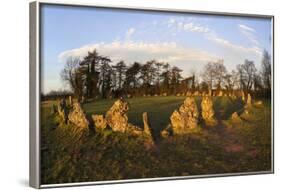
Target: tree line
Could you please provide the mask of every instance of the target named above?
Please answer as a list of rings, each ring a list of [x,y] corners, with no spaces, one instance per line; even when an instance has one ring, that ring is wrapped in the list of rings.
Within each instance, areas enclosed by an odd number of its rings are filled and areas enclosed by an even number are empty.
[[[261,72],[256,69],[254,62],[246,59],[244,63],[237,65],[236,69],[229,71],[226,68],[223,60],[208,62],[203,69],[201,75],[193,73],[190,77],[183,78],[182,73],[183,70],[176,66],[172,66],[168,63],[162,62],[155,60],[150,60],[144,63],[136,62],[128,64],[124,61],[120,61],[114,64],[108,56],[102,56],[95,49],[82,59],[72,57],[67,59],[61,74],[61,78],[69,85],[73,94],[80,100],[84,98],[90,99],[99,97],[104,98],[127,96],[160,95],[162,94],[169,95],[175,95],[179,93],[185,93],[188,91],[192,92],[197,91],[206,91],[211,93],[215,90],[219,90],[232,91],[236,90],[253,91],[258,92],[264,95],[270,95],[271,89],[271,58],[269,53],[264,50],[261,65]]]

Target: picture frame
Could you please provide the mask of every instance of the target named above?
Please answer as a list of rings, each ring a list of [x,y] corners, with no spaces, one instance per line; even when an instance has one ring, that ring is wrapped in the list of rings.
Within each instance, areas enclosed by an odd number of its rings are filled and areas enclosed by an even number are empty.
[[[156,181],[167,180],[187,179],[198,178],[218,177],[227,176],[240,176],[245,175],[266,174],[270,174],[274,173],[274,15],[261,15],[251,14],[231,13],[202,11],[198,11],[175,9],[149,8],[145,7],[136,7],[114,6],[109,6],[92,4],[76,3],[60,3],[45,1],[39,1],[30,3],[30,67],[30,129],[30,148],[29,146],[30,152],[30,177],[29,175],[30,182],[30,186],[37,188],[63,187],[68,186],[94,185],[103,184],[127,183],[134,182]],[[238,159],[240,155],[244,159],[244,155],[249,154],[245,158],[250,159],[256,158],[262,160],[256,163],[264,163],[264,160],[266,160],[265,164],[267,168],[266,170],[255,169],[255,165],[251,166],[254,171],[223,172],[213,173],[208,173],[208,171],[204,173],[204,169],[201,163],[193,163],[193,170],[190,175],[189,172],[182,172],[182,175],[175,175],[170,176],[168,172],[162,176],[158,174],[152,175],[155,177],[146,177],[151,175],[149,172],[142,177],[135,178],[122,174],[122,177],[114,179],[114,178],[107,180],[98,180],[94,181],[90,180],[86,181],[79,181],[73,180],[70,183],[69,180],[61,179],[68,182],[62,182],[58,181],[55,183],[45,183],[43,182],[53,178],[48,178],[48,176],[44,176],[44,172],[46,172],[46,169],[42,174],[42,169],[46,163],[42,161],[42,156],[44,159],[44,155],[42,151],[42,146],[46,143],[42,141],[42,104],[43,101],[48,100],[49,97],[44,94],[43,88],[48,84],[43,77],[47,76],[49,74],[44,73],[46,67],[43,67],[47,64],[44,58],[48,56],[49,47],[46,47],[46,34],[50,35],[49,40],[53,40],[52,35],[55,36],[56,34],[55,30],[48,30],[48,32],[44,26],[44,19],[50,17],[53,13],[48,13],[42,11],[46,6],[50,9],[55,8],[64,9],[68,9],[70,15],[74,11],[81,11],[83,15],[83,11],[91,12],[100,11],[100,12],[104,11],[104,15],[110,14],[111,11],[116,12],[115,14],[125,15],[128,14],[134,14],[136,11],[140,16],[152,14],[152,17],[156,15],[169,15],[174,18],[182,16],[199,17],[204,19],[204,17],[213,17],[226,18],[223,23],[227,23],[227,20],[236,19],[246,19],[250,20],[253,19],[262,20],[266,20],[263,21],[271,24],[267,25],[266,32],[270,31],[269,32],[270,37],[269,44],[266,41],[268,50],[270,63],[271,64],[270,73],[270,80],[271,82],[269,86],[271,88],[266,93],[267,98],[270,103],[268,104],[269,115],[266,121],[270,121],[270,132],[268,128],[266,132],[268,132],[270,139],[265,142],[250,142],[252,143],[256,143],[266,147],[261,150],[255,148],[258,145],[250,145],[254,148],[247,150],[248,143],[244,147],[244,144],[239,142],[228,146],[223,148],[228,154],[222,156],[233,156]],[[141,91],[142,95],[136,95],[130,92],[125,94],[123,93],[117,95],[115,94],[117,98],[126,96],[125,99],[129,99],[128,95],[135,97],[144,96],[145,94],[145,98],[151,97],[161,96],[165,96],[182,97],[179,104],[180,105],[184,105],[184,99],[192,95],[186,95],[186,90],[184,95],[181,95],[182,92],[175,90],[175,92],[169,92],[163,91],[161,94],[155,91],[151,92],[145,92]],[[192,31],[198,30],[202,34],[207,35],[211,35],[209,27],[205,27],[201,25],[197,25],[193,22],[188,23],[191,25],[186,26],[187,30]],[[260,39],[264,42],[264,36],[255,37],[251,36],[253,28],[241,24],[241,29],[242,31],[244,26],[244,35],[250,39],[251,43],[258,44],[254,40]],[[217,118],[217,122],[214,126],[223,125],[218,123],[225,122],[224,126],[230,126],[229,129],[233,128],[237,124],[229,124],[227,118],[221,119]],[[251,92],[255,102],[253,105],[258,107],[260,105],[256,104],[263,95],[253,92],[252,87],[247,91]],[[204,130],[204,125],[208,126],[206,123],[201,126],[200,121],[203,117],[201,113],[203,105],[199,103],[198,105],[198,112],[200,116],[196,117],[198,124]],[[230,41],[226,40],[215,35],[212,37],[229,47],[233,45]],[[175,49],[175,54],[178,55],[176,51],[187,51],[183,50],[176,45],[172,43],[167,44]],[[159,151],[157,146],[158,140],[159,140],[159,147],[165,145],[161,145],[161,140],[158,139],[163,137],[156,137],[153,143],[157,147],[155,150]],[[147,46],[143,42],[142,45],[146,48],[153,46],[152,48],[156,48],[155,53],[156,56],[157,52],[157,48],[162,48],[162,46],[156,45],[155,47],[151,44]],[[103,58],[108,58],[116,56],[112,51],[107,50],[102,50],[109,53]],[[200,102],[202,98],[209,95],[205,94],[199,90],[200,95],[194,95],[195,91],[191,92],[193,93],[192,97],[200,96]],[[128,43],[131,42],[129,29],[127,35],[124,40],[128,40]],[[210,160],[211,163],[217,163],[221,161],[221,159],[217,160],[211,157]],[[59,46],[59,41],[52,41],[52,47]],[[241,108],[243,111],[248,110],[246,101]],[[170,143],[170,141],[175,144],[177,140],[173,139],[174,138],[178,138],[173,136],[171,140],[164,143]],[[211,87],[211,94],[208,96],[221,96],[219,95],[212,95],[217,92],[213,92],[213,87]],[[80,97],[77,97],[77,101],[80,102],[84,99],[84,95]],[[103,43],[107,43],[106,41],[100,44],[92,47],[98,47],[105,46]],[[263,30],[264,24],[258,25],[258,24],[254,26],[260,27],[259,29]],[[253,48],[254,49],[246,50],[247,51],[255,52],[261,50]],[[167,53],[166,49],[160,52],[161,56],[165,57],[163,54]],[[192,142],[194,143],[198,143],[197,140],[192,141],[193,136],[190,141],[187,142],[187,144]],[[112,89],[111,92],[112,94],[105,98],[105,101],[113,96]],[[132,100],[128,100],[129,102],[129,107],[133,107]],[[128,57],[122,58],[120,59],[129,59],[123,61],[132,62]],[[228,168],[224,171],[231,171],[228,166],[223,165],[222,168],[224,167]],[[266,109],[264,101],[261,102],[264,107],[257,109]],[[251,124],[252,120],[243,119],[241,115],[242,120],[244,120]],[[143,49],[138,52],[133,56],[137,57],[139,52],[143,53]],[[149,110],[148,113],[147,117],[151,120],[156,117],[149,117]],[[140,164],[140,168],[145,170],[147,168]],[[238,46],[233,48],[243,49],[245,47]],[[175,21],[170,20],[170,25],[174,24]],[[121,53],[117,51],[117,54],[126,55],[126,53]],[[130,47],[135,48],[134,44],[132,42]],[[255,140],[260,139],[259,135],[258,137],[252,138]],[[196,56],[203,55],[208,55],[206,54],[197,54],[195,53]],[[71,107],[69,112],[70,112],[76,109]],[[198,169],[198,175],[195,171],[196,166]],[[63,17],[63,12],[57,15]],[[182,56],[184,57],[181,59],[188,59],[189,57]],[[175,129],[172,130],[175,130],[170,134],[176,134]],[[79,148],[79,154],[83,154],[81,150]],[[164,167],[163,171],[170,171]],[[226,89],[226,91],[222,90],[224,94],[228,92]],[[114,131],[114,127],[110,126],[112,131]],[[80,56],[85,58],[85,53]],[[105,31],[104,36],[109,35]],[[106,119],[107,125],[109,125],[109,121]],[[154,83],[147,89],[152,88]],[[231,97],[233,95],[226,95],[227,97]],[[89,100],[89,104],[91,101],[95,102],[95,100]],[[130,113],[129,115],[129,121],[127,117],[127,119],[130,123]],[[97,97],[98,96],[104,96],[98,93]],[[112,121],[113,124],[119,121]],[[136,31],[131,30],[131,34]],[[72,52],[74,55],[78,51]],[[236,98],[240,98],[235,93]],[[215,136],[210,136],[210,138],[215,138]],[[64,175],[63,171],[62,173],[57,175]],[[258,122],[255,120],[253,125]],[[204,135],[208,136],[203,130]],[[66,22],[68,18],[66,16],[65,20]],[[213,111],[217,113],[219,111],[215,110]],[[201,144],[202,147],[207,146],[202,144]],[[217,146],[215,150],[220,149]],[[261,156],[258,154],[267,154]],[[77,48],[71,46],[70,51],[72,48]],[[86,151],[83,156],[87,155]],[[53,166],[52,164],[45,167]],[[122,173],[119,168],[118,172]],[[125,48],[121,46],[117,48]],[[190,103],[188,107],[192,107]],[[180,106],[176,107],[180,110]],[[115,134],[113,134],[113,138],[115,138]],[[236,142],[240,140],[236,138]],[[221,155],[219,153],[214,156]],[[171,161],[171,163],[175,163],[175,161]],[[88,176],[84,178],[88,180]],[[96,95],[91,98],[96,98]],[[47,147],[48,150],[52,147]],[[132,173],[127,174],[132,176]],[[140,54],[144,57],[146,55]],[[116,88],[114,92],[117,93]],[[137,101],[144,101],[142,99]],[[94,139],[97,137],[90,137]],[[210,149],[212,151],[212,144]],[[76,178],[72,176],[71,179]],[[153,32],[149,31],[148,34]],[[160,156],[161,154],[161,147],[160,150]],[[127,19],[131,19],[128,16]],[[132,23],[134,20],[132,17]],[[200,40],[197,42],[200,44]],[[161,112],[157,112],[156,115]],[[216,171],[214,168],[212,171]],[[177,174],[177,171],[173,172]],[[103,174],[107,176],[107,173]],[[108,179],[105,176],[104,179]],[[93,125],[96,126],[95,122]],[[70,95],[73,97],[75,95]],[[178,110],[179,114],[181,112]],[[238,117],[240,118],[240,113]],[[67,118],[70,116],[68,114]],[[171,118],[169,119],[173,122]],[[142,28],[143,29],[149,26]],[[156,37],[152,36],[151,38]],[[150,126],[152,129],[154,128]],[[194,158],[190,158],[191,160]],[[232,160],[228,158],[226,159]],[[74,172],[75,174],[76,168]],[[165,35],[162,40],[164,39]],[[206,60],[203,61],[207,62]],[[165,95],[163,94],[168,93]],[[270,26],[270,28],[267,27]],[[158,38],[161,39],[161,37]],[[60,97],[60,95],[57,96]],[[162,111],[165,112],[165,110]],[[200,133],[201,136],[201,130]],[[44,178],[44,180],[41,179]]]

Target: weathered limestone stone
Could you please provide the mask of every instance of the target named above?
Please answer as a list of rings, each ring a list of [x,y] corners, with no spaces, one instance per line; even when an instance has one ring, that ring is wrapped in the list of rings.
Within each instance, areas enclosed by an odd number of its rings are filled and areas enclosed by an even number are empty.
[[[73,110],[69,113],[68,118],[69,121],[78,127],[82,129],[88,129],[89,125],[89,123],[84,112],[79,103],[78,104],[77,102],[73,104]]]
[[[94,122],[96,129],[101,130],[105,129],[107,125],[107,123],[103,115],[92,115],[92,118]]]
[[[73,103],[72,96],[69,96],[69,105],[73,106],[72,105]]]
[[[167,93],[164,93],[161,95],[166,96],[167,96]]]
[[[223,96],[223,91],[219,91],[218,95],[219,97]]]
[[[52,114],[56,114],[58,111],[58,109],[56,105],[54,104],[53,103],[52,110]]]
[[[241,91],[242,101],[245,102],[245,95],[244,91]]]
[[[107,112],[105,118],[107,122],[107,124],[111,127],[113,131],[125,132],[127,130],[128,124],[128,119],[127,114],[126,114],[129,109],[129,107],[128,103],[121,99],[120,99],[116,101],[115,101],[113,105]]]
[[[260,100],[256,102],[253,104],[256,106],[262,106],[263,104],[264,103]]]
[[[214,113],[213,104],[211,97],[203,97],[201,104],[202,112],[202,116],[205,121],[207,125],[216,125],[217,123],[216,119],[214,117],[215,111]]]
[[[179,93],[177,93],[176,96],[181,96],[181,94]]]
[[[165,138],[169,137],[171,133],[167,130],[169,129],[165,129],[160,132],[161,137]]]
[[[150,122],[149,121],[147,112],[144,112],[142,116],[143,116],[143,120],[144,128],[143,130],[144,134],[148,135],[148,136],[152,137],[152,131],[150,127]]]
[[[247,107],[251,107],[252,103],[252,99],[250,93],[248,93],[247,98]]]
[[[186,94],[186,96],[191,96],[192,95],[190,91],[187,91]]]
[[[82,104],[85,103],[85,97],[83,95],[81,98],[81,102]]]
[[[59,116],[64,124],[65,122],[66,124],[67,120],[66,107],[61,106],[61,104],[59,104],[57,108],[57,109]]]
[[[234,112],[231,116],[232,121],[238,123],[242,121],[237,112]]]
[[[196,90],[193,94],[193,96],[199,96],[199,92],[197,91]]]
[[[195,101],[194,98],[188,97],[187,97],[184,102],[184,103],[179,109],[174,111],[170,118],[171,123],[171,127],[173,131],[174,134],[183,134],[188,132],[188,128],[189,129],[197,127],[199,113],[198,112],[197,106]]]

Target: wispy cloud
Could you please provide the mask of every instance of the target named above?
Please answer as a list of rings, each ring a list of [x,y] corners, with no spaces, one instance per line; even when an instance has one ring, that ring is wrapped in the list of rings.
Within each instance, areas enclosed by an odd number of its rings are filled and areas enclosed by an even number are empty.
[[[207,33],[209,34],[205,36],[211,41],[226,48],[227,48],[232,51],[244,53],[249,54],[256,54],[257,56],[261,56],[262,54],[262,49],[257,46],[246,47],[238,44],[236,44],[218,36],[214,33]]]
[[[239,51],[242,53],[253,53],[259,56],[261,55],[262,51],[259,47],[259,43],[256,38],[254,34],[255,30],[252,28],[248,26],[242,24],[238,25],[242,33],[249,39],[252,44],[252,46],[248,47],[231,42],[231,41],[217,35],[216,32],[208,27],[198,23],[196,23],[196,20],[187,20],[181,19],[172,18],[168,19],[167,24],[169,28],[174,27],[181,31],[192,32],[200,33],[204,38],[212,42],[230,50],[231,51]]]
[[[257,39],[256,34],[255,35],[256,30],[248,26],[241,24],[238,25],[240,31],[253,45],[258,46],[259,46],[260,43],[259,42]]]
[[[211,30],[208,27],[192,22],[189,20],[180,19],[170,18],[169,20],[168,18],[167,24],[169,28],[174,27],[175,27],[179,30],[187,31],[190,32],[207,33]]]
[[[241,24],[237,25],[239,26],[239,28],[245,31],[251,32],[255,32],[256,31],[252,28],[248,26]]]

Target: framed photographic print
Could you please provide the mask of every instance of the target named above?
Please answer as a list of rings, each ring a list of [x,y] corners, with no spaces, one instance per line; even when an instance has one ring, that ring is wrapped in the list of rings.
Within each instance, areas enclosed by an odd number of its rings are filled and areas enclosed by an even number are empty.
[[[259,15],[209,12],[135,7],[116,7],[93,5],[53,3],[43,1],[30,2],[30,185],[36,188],[164,180],[274,173],[273,153],[274,79],[273,15]]]

